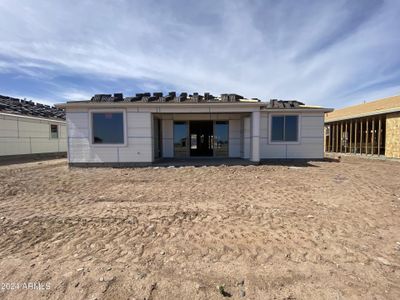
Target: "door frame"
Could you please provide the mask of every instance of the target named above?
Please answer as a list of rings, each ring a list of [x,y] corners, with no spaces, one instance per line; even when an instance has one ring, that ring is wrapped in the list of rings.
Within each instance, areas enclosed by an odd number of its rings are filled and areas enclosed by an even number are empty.
[[[186,123],[186,155],[183,157],[177,157],[175,152],[174,143],[174,130],[172,130],[173,134],[172,139],[173,153],[173,157],[176,158],[210,158],[217,157],[222,158],[224,157],[229,158],[229,149],[231,145],[230,146],[229,139],[229,132],[230,124],[229,119],[223,119],[219,120],[213,119],[215,120],[172,120],[173,125],[173,129],[174,127],[175,122],[182,122]],[[212,134],[213,152],[211,156],[192,156],[190,152],[190,126],[191,122],[203,122],[201,121],[208,122],[212,122]],[[217,156],[216,153],[215,143],[216,143],[215,137],[216,127],[216,122],[218,122],[219,121],[223,121],[228,123],[228,148],[227,155],[225,156]]]
[[[214,139],[215,121],[211,120],[191,120],[193,121],[189,121],[189,136],[188,141],[189,153],[189,157],[213,157],[215,156],[214,145]],[[204,153],[200,153],[200,155],[193,155],[192,152],[196,152],[191,147],[192,138],[191,140],[192,131],[192,127],[195,123],[199,123],[197,128],[195,129],[201,129],[201,123],[208,123],[206,133],[208,133],[208,149],[204,149]],[[196,144],[198,148],[200,144],[199,142],[200,136],[202,134],[201,130],[198,130],[196,136]]]

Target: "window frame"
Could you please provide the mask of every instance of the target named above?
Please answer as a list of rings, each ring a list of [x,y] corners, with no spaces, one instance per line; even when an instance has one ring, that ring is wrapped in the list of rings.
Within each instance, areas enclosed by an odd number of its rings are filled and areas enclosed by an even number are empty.
[[[59,124],[51,123],[49,125],[49,129],[50,139],[55,140],[60,138],[60,126]],[[52,134],[52,126],[57,126],[57,137],[53,137]]]
[[[172,120],[172,139],[173,153],[173,157],[176,158],[185,158],[190,157],[190,133],[189,135],[190,130],[189,123],[191,121],[181,120]],[[181,153],[185,153],[184,156],[175,155],[178,153],[181,154],[180,153],[179,151],[177,152],[175,148],[175,124],[176,122],[185,123],[186,129],[186,148],[185,152],[182,151]]]
[[[269,115],[269,134],[268,138],[269,144],[301,144],[301,135],[300,137],[301,129],[301,114],[291,113],[281,112],[283,113],[274,113]],[[274,116],[286,117],[287,116],[297,116],[298,120],[297,136],[297,140],[295,141],[284,141],[286,140],[280,141],[273,141],[272,138],[272,120]]]
[[[213,143],[212,141],[213,147],[213,156],[216,157],[224,158],[229,158],[230,142],[230,124],[229,119],[222,119],[220,120],[214,120],[213,125]],[[226,155],[218,155],[217,140],[216,132],[217,122],[221,122],[226,123],[228,128],[227,135],[227,142],[228,140]]]
[[[91,147],[107,148],[108,147],[126,147],[128,143],[127,143],[128,138],[127,129],[128,128],[127,123],[126,110],[124,109],[90,109],[88,113],[89,113],[89,139],[90,139],[89,143]],[[123,115],[123,126],[124,134],[123,132],[124,143],[110,144],[108,144],[94,143],[93,128],[93,114],[95,113],[122,113]]]

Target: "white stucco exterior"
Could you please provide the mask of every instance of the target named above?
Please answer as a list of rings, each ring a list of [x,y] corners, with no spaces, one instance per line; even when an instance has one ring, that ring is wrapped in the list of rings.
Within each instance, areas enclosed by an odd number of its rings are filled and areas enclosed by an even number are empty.
[[[304,159],[323,158],[324,154],[323,128],[324,120],[324,115],[319,112],[306,112],[296,113],[299,117],[299,142],[272,142],[270,138],[271,116],[279,114],[289,114],[284,112],[262,112],[260,131],[261,129],[260,148],[260,157],[263,159],[294,159],[298,158]],[[294,113],[288,113],[292,115]]]
[[[16,115],[4,113],[0,113],[0,156],[23,155],[30,154],[54,153],[67,151],[67,137],[66,122],[63,121],[32,117],[21,115]],[[50,131],[50,125],[58,125],[58,138],[52,138]]]
[[[174,121],[227,121],[229,125],[229,144],[227,157],[239,157],[255,162],[265,159],[323,159],[323,139],[324,109],[277,109],[269,110],[263,109],[259,103],[235,103],[215,104],[201,103],[191,104],[143,103],[139,104],[131,103],[75,103],[71,102],[66,105],[66,114],[68,129],[68,158],[70,163],[153,163],[157,158],[155,148],[158,143],[154,133],[160,131],[160,138],[161,158],[174,158]],[[124,124],[126,139],[124,145],[96,145],[91,142],[91,111],[124,111]],[[271,142],[271,115],[298,115],[298,142]],[[160,124],[160,128],[155,129],[156,119]]]

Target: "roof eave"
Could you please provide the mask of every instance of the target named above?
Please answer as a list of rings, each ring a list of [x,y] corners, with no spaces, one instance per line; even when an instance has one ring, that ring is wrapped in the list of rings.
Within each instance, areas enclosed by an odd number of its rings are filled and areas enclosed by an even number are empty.
[[[119,108],[124,107],[152,107],[156,106],[163,107],[205,107],[209,106],[230,107],[260,107],[261,111],[270,112],[317,112],[326,113],[331,112],[335,109],[331,108],[318,108],[306,107],[284,108],[270,108],[264,107],[269,103],[261,102],[220,102],[222,103],[214,102],[192,103],[190,102],[186,103],[178,102],[174,103],[156,102],[111,102],[99,102],[77,101],[71,101],[71,102],[56,104],[56,107],[65,109],[68,108],[82,108],[115,107]]]
[[[200,103],[192,102],[139,102],[98,102],[76,101],[72,101],[70,102],[55,104],[55,107],[61,108],[86,107],[110,107],[108,106],[117,107],[152,107],[156,106],[169,107],[179,106],[177,107],[190,106],[226,106],[242,106],[249,107],[262,106],[266,103],[258,102],[220,102],[222,103],[214,102],[204,102]]]
[[[360,114],[356,114],[340,117],[334,118],[326,118],[325,123],[329,123],[334,122],[346,120],[361,118],[371,116],[381,115],[384,114],[400,112],[400,107],[396,107],[396,108],[381,110],[373,112],[362,113]]]
[[[0,115],[2,115],[12,117],[22,118],[27,119],[31,119],[44,121],[53,122],[66,123],[66,120],[64,119],[56,118],[52,118],[40,117],[28,115],[12,113],[9,113],[0,111]]]
[[[263,108],[262,111],[275,112],[289,112],[287,111],[294,112],[319,112],[326,113],[331,112],[335,109],[331,108],[326,108],[320,107],[322,108]]]

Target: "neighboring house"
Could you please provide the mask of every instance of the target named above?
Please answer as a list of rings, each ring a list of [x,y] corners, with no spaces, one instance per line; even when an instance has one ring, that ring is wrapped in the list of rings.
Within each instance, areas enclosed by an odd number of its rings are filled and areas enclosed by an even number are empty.
[[[66,109],[68,129],[68,157],[70,165],[127,165],[148,164],[163,158],[219,157],[248,159],[253,162],[258,162],[262,159],[280,159],[295,158],[320,159],[324,157],[323,138],[324,113],[332,110],[319,107],[306,106],[296,101],[283,101],[271,100],[268,104],[257,99],[246,99],[236,94],[223,94],[219,97],[215,97],[206,92],[203,96],[196,93],[188,96],[185,92],[177,96],[174,91],[165,96],[160,93],[146,93],[124,98],[122,94],[106,95],[95,95],[91,100],[67,102],[56,106]]]
[[[61,109],[33,102],[0,95],[0,158],[6,158],[10,156],[21,155],[64,153],[67,151],[65,112]]]
[[[387,98],[336,110],[326,114],[325,121],[325,144],[326,152],[349,153],[355,154],[383,156],[395,158],[400,158],[400,96],[396,96]]]

